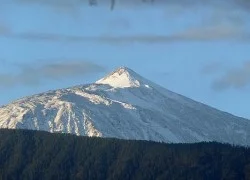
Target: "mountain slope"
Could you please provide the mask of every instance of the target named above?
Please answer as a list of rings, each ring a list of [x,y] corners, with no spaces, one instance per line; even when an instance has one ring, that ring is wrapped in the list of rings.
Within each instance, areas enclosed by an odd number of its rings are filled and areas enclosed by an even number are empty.
[[[58,90],[36,95],[18,100],[6,106],[0,108],[0,128],[44,130],[50,132],[62,132],[85,136],[112,137],[124,139],[130,139],[159,141],[181,143],[188,143],[204,141],[215,141],[243,145],[250,145],[250,121],[225,113],[167,90],[157,85],[142,77],[130,69],[123,67],[113,72],[104,78],[92,84],[88,85],[78,86],[66,89]]]

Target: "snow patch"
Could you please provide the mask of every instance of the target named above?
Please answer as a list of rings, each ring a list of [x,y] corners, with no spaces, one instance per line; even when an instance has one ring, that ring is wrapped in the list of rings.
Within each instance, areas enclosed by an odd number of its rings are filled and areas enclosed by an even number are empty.
[[[141,84],[139,79],[137,79],[135,73],[131,70],[127,68],[123,67],[115,71],[111,73],[111,74],[104,78],[97,81],[96,84],[106,84],[112,86],[110,87],[119,88],[123,88],[136,87],[140,87]]]

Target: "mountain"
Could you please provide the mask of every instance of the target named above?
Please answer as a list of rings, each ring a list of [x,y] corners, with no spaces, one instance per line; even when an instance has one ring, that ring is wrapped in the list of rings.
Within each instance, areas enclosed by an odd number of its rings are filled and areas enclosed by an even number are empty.
[[[52,91],[20,99],[10,104],[0,108],[0,128],[41,130],[51,132],[57,132],[70,133],[84,136],[111,137],[123,139],[128,139],[158,141],[178,143],[190,143],[206,141],[214,141],[242,145],[250,145],[250,121],[218,110],[175,93],[163,88],[144,78],[129,68],[122,67],[94,83],[75,87]]]

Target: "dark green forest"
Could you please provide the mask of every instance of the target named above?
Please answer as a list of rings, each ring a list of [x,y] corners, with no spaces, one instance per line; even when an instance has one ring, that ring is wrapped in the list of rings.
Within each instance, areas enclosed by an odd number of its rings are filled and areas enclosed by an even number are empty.
[[[21,130],[8,130],[2,129],[0,132],[0,179],[61,179],[112,179],[116,180],[123,179],[156,179],[160,180],[173,179],[205,179],[209,180],[224,179],[250,179],[250,152],[249,148],[239,147],[235,147],[225,144],[221,144],[213,142],[209,143],[183,144],[168,144],[143,141],[132,141],[124,140],[81,137],[65,134],[52,134],[45,132]]]

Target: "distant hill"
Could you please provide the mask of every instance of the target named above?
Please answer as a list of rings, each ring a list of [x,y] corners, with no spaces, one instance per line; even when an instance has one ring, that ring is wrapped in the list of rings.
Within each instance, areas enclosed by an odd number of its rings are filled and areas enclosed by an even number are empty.
[[[209,180],[226,179],[250,179],[250,149],[243,147],[234,147],[230,145],[216,143],[178,144],[169,144],[141,141],[137,141],[87,137],[64,134],[53,134],[45,132],[21,130],[10,130],[0,130],[0,179],[11,179],[15,180],[28,179],[87,179],[91,180],[96,179],[112,179],[116,180],[123,179],[153,179],[160,179],[164,180],[169,179],[205,179]]]

